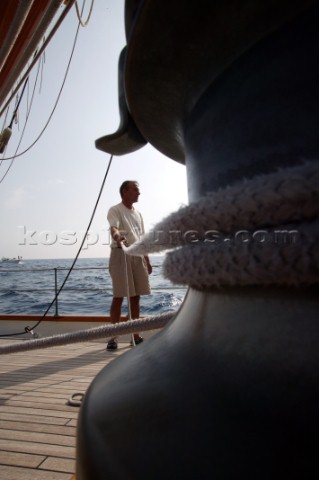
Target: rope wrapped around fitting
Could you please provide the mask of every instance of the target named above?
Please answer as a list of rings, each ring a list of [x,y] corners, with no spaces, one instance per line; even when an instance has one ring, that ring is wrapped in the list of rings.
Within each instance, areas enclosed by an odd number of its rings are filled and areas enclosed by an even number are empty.
[[[152,253],[174,248],[176,250],[167,254],[163,267],[164,276],[174,283],[185,284],[198,289],[212,287],[242,285],[307,285],[319,283],[319,161],[312,161],[303,165],[282,169],[275,173],[261,175],[225,188],[201,198],[198,202],[182,208],[155,226],[154,230],[128,249],[127,253],[132,255]]]

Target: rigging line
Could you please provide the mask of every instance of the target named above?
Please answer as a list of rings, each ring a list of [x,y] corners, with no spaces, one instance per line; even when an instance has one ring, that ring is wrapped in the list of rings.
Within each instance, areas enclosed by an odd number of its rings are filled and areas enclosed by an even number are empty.
[[[91,5],[89,13],[86,21],[84,22],[83,23],[82,16],[84,7],[83,5],[82,12],[82,13],[80,13],[77,0],[75,0],[75,4],[77,16],[81,26],[84,27],[85,27],[88,25],[93,9],[94,4],[94,0],[91,0]]]
[[[7,109],[3,123],[1,130],[1,133],[4,129],[7,121],[7,119],[9,112],[9,107],[8,105]],[[1,158],[0,163],[0,168],[1,166],[3,161]],[[6,150],[6,146],[4,151],[5,152]]]
[[[40,64],[38,64],[38,68],[34,85],[30,103],[29,107],[27,109],[27,113],[26,118],[19,142],[16,148],[16,153],[15,151],[16,154],[22,141],[31,111],[31,109],[33,102],[37,83],[40,70]],[[0,180],[0,184],[2,183],[12,166],[14,161],[15,157],[13,157],[8,168]],[[20,99],[16,107],[12,118],[12,122],[15,117],[16,117],[20,101],[22,97],[23,93],[23,91],[20,96]],[[26,82],[29,86],[29,77],[28,77],[24,86],[25,88]]]
[[[30,90],[30,86],[28,81],[27,89],[27,93],[26,108],[27,112],[26,119],[29,111],[29,104]]]
[[[7,107],[11,102],[23,82],[30,73],[35,64],[55,34],[58,29],[71,8],[73,6],[74,0],[69,0],[66,5],[61,15],[47,37],[47,39],[40,49],[38,53],[16,86],[0,112],[0,118],[4,112]]]
[[[113,158],[113,153],[110,157],[106,172],[100,189],[98,197],[96,202],[88,225],[79,249],[73,262],[63,282],[52,301],[43,315],[38,322],[37,322],[31,327],[27,326],[23,332],[19,332],[10,334],[6,334],[0,335],[0,338],[7,337],[16,336],[28,333],[33,333],[33,330],[38,327],[45,317],[53,305],[56,301],[60,293],[64,287],[72,271],[81,251],[94,218],[104,187],[111,165]]]
[[[9,127],[12,128],[13,124],[14,121],[17,115],[18,110],[24,93],[29,80],[29,77],[27,77],[24,84],[20,95],[18,99],[17,104],[14,110]]]
[[[44,70],[45,58],[46,58],[45,54],[45,50],[44,49],[43,55],[42,55],[40,60],[41,62],[41,77],[39,89],[39,93],[40,95],[42,91],[42,87],[44,74],[43,75]]]
[[[1,129],[1,131],[4,129],[7,121],[7,119],[9,112],[9,107],[8,105],[7,109],[3,122]]]
[[[49,311],[51,307],[55,302],[67,281],[70,275],[79,256],[85,241],[93,220],[96,212],[97,207],[99,203],[104,187],[111,166],[113,155],[111,155],[103,181],[100,189],[99,194],[92,213],[90,220],[78,251],[74,260],[65,278],[54,299],[51,303],[42,317],[30,330],[35,329],[42,321]]]
[[[47,128],[51,120],[56,109],[62,93],[69,71],[74,52],[77,41],[78,36],[80,27],[80,23],[78,25],[73,45],[70,57],[68,62],[67,67],[61,87],[51,113],[47,121],[42,130],[38,136],[30,146],[26,149],[18,154],[16,154],[13,156],[4,158],[1,160],[14,160],[28,152],[39,140]]]

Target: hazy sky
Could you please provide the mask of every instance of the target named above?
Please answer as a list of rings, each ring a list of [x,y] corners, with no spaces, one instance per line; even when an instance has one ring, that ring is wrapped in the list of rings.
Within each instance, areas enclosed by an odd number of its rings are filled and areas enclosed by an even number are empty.
[[[124,27],[124,0],[96,0],[90,22],[86,28],[81,27],[69,73],[59,102],[48,127],[34,147],[24,155],[16,158],[7,174],[0,184],[0,225],[1,231],[0,256],[15,257],[19,255],[25,259],[72,258],[76,255],[96,202],[109,159],[108,155],[96,149],[94,143],[97,138],[117,130],[119,122],[117,84],[117,67],[119,54],[125,44]],[[118,190],[120,184],[127,179],[134,179],[140,182],[141,195],[137,207],[142,212],[147,230],[187,201],[186,171],[185,167],[169,159],[149,145],[132,154],[114,158],[91,229],[91,234],[80,258],[109,256],[108,238],[107,211],[110,206],[120,201]],[[51,113],[60,89],[71,53],[78,23],[76,12],[73,8],[47,48],[25,132],[19,148],[20,153],[32,144],[44,127]],[[37,73],[37,65],[30,76],[29,86],[23,97],[19,111],[19,124],[14,124],[12,136],[5,154],[0,156],[0,180],[5,176],[10,160],[1,160],[14,154],[20,141]],[[5,123],[3,115],[0,120],[1,129],[11,121],[13,104]],[[84,18],[91,3],[87,2]]]

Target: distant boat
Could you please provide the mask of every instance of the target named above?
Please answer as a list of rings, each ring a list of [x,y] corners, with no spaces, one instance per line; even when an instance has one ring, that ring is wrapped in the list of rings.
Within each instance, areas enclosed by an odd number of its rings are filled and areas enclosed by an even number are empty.
[[[20,263],[18,262],[22,261],[22,257],[20,256],[19,256],[16,258],[2,257],[2,262],[9,263]]]

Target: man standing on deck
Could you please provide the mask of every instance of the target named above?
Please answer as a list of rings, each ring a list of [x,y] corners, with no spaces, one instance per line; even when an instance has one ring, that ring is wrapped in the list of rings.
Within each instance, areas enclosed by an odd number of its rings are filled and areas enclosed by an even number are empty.
[[[120,321],[123,298],[127,296],[127,281],[129,286],[129,292],[131,313],[132,319],[138,319],[140,315],[140,295],[147,295],[151,294],[148,275],[153,271],[148,256],[143,257],[127,255],[125,259],[125,254],[122,248],[122,241],[127,247],[139,240],[144,233],[144,225],[142,215],[133,206],[138,200],[140,194],[138,182],[129,180],[122,183],[120,190],[122,202],[110,208],[107,217],[110,226],[110,230],[112,238],[111,249],[111,253],[109,263],[109,271],[112,279],[113,291],[113,298],[110,313],[111,322],[116,323]],[[107,345],[107,350],[116,350],[118,346],[116,338],[112,338]],[[135,344],[141,343],[144,339],[138,334],[134,334],[134,338]]]

